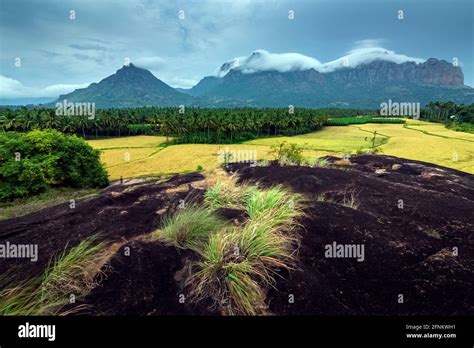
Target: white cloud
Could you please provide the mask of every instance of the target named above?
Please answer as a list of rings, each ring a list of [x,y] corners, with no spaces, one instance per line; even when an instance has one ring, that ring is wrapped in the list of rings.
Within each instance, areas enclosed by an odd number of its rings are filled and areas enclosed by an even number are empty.
[[[406,56],[406,55],[397,54],[393,51],[388,50],[382,47],[359,47],[361,48],[356,48],[350,51],[344,56],[335,60],[323,64],[322,69],[317,71],[324,72],[330,72],[345,67],[349,67],[353,68],[362,64],[366,64],[376,60],[381,60],[393,62],[399,64],[410,61],[417,63],[417,64],[422,63],[426,60],[419,58]]]
[[[135,65],[142,68],[153,70],[157,70],[163,67],[165,62],[166,61],[162,58],[157,56],[154,56],[150,57],[145,57],[139,58],[131,62]]]
[[[244,73],[251,73],[263,71],[275,70],[281,72],[286,72],[296,70],[307,70],[313,68],[318,69],[322,64],[316,59],[297,53],[271,53],[265,50],[260,49],[255,51],[249,57],[237,57],[224,64],[218,74],[218,76],[222,76],[232,69],[236,69],[240,70]]]
[[[168,79],[163,77],[163,81],[169,85],[174,88],[190,88],[197,84],[199,82],[198,80],[181,78],[177,77],[173,77]]]
[[[332,61],[322,63],[317,59],[297,53],[273,53],[263,50],[257,50],[247,57],[237,57],[223,64],[216,74],[220,78],[233,69],[237,69],[245,73],[250,73],[273,70],[283,72],[314,69],[322,73],[331,72],[335,70],[347,67],[353,68],[362,64],[366,64],[378,59],[393,62],[398,64],[410,61],[417,63],[421,63],[425,61],[424,59],[398,54],[382,47],[371,46],[379,42],[379,40],[364,40],[356,42],[356,48],[350,51],[344,56]]]
[[[82,84],[57,84],[48,86],[42,89],[38,89],[37,91],[38,93],[38,97],[54,97],[74,91],[75,89],[79,89],[88,87],[91,83],[86,83]]]
[[[0,75],[0,98],[17,98],[25,96],[24,94],[25,90],[25,88],[19,81]]]
[[[81,84],[58,84],[52,85],[42,88],[36,88],[24,86],[20,81],[0,75],[0,98],[5,99],[25,98],[48,97],[57,97],[61,94],[65,94],[71,92],[76,89],[88,87],[89,83]]]
[[[231,70],[240,66],[240,62],[243,61],[244,61],[248,58],[246,57],[237,57],[225,63],[218,69],[217,70],[215,74],[216,75],[219,77],[223,77],[225,75]]]

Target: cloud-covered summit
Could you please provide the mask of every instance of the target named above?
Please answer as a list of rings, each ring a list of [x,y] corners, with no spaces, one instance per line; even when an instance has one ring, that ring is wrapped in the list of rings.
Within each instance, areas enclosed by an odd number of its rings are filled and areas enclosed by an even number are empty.
[[[252,73],[264,71],[272,71],[285,72],[314,69],[319,72],[325,73],[346,67],[351,68],[377,60],[381,60],[393,62],[399,64],[410,61],[417,63],[423,63],[425,59],[407,56],[402,54],[398,54],[382,47],[359,47],[347,52],[346,55],[334,60],[324,63],[315,58],[296,53],[272,53],[262,49],[257,50],[247,57],[237,57],[223,64],[216,74],[219,78],[225,76],[230,70],[235,69],[242,71],[244,73]]]

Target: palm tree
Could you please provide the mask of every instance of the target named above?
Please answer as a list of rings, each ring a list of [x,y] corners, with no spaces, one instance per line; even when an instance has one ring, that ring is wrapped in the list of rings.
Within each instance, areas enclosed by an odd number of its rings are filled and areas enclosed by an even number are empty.
[[[101,131],[102,129],[102,123],[100,118],[96,116],[89,122],[92,129],[94,129],[95,133],[95,137],[98,138],[98,131]]]
[[[16,129],[19,123],[15,113],[7,109],[0,117],[0,124],[2,125],[2,129],[3,131],[14,130]]]
[[[59,121],[55,114],[49,110],[44,110],[40,112],[40,117],[44,124],[45,128],[50,129],[54,129],[58,128],[59,124]]]
[[[165,134],[166,138],[166,143],[168,143],[169,139],[168,139],[170,131],[171,131],[172,127],[172,125],[169,119],[168,118],[164,118],[161,120],[160,127],[160,131]]]
[[[63,117],[62,120],[62,132],[67,133],[75,133],[77,130],[77,126],[75,121],[76,120],[71,117]]]
[[[37,127],[39,127],[38,114],[33,112],[29,112],[29,111],[25,109],[20,115],[21,121],[23,128],[24,131],[29,131]]]
[[[88,116],[84,115],[80,115],[82,116],[74,116],[77,117],[77,126],[82,130],[82,134],[83,138],[86,138],[85,129],[89,127],[89,121]]]

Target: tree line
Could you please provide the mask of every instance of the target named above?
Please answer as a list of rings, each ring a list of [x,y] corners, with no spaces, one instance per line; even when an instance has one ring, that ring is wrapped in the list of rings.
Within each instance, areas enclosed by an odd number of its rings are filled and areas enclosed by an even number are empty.
[[[425,108],[421,110],[420,114],[420,118],[430,121],[435,122],[441,122],[447,124],[454,122],[461,123],[467,123],[474,124],[474,103],[469,105],[461,104],[457,105],[450,101],[444,102],[437,101],[428,103]]]
[[[54,129],[69,134],[75,134],[85,137],[114,136],[141,134],[157,134],[179,138],[181,142],[216,142],[237,141],[265,135],[293,135],[312,131],[321,128],[329,117],[334,117],[366,115],[368,111],[360,110],[280,108],[266,108],[262,109],[246,108],[218,109],[190,108],[183,109],[173,108],[144,107],[140,108],[106,109],[97,110],[93,119],[86,115],[57,115],[54,109],[34,109],[23,107],[17,109],[5,108],[0,110],[0,130],[5,131],[27,132],[36,129]]]
[[[324,126],[329,118],[365,116],[376,116],[378,111],[370,110],[327,108],[323,109],[287,108],[230,108],[226,109],[188,108],[184,109],[151,107],[108,109],[98,109],[92,119],[86,115],[57,115],[55,109],[26,108],[27,107],[11,108],[0,108],[0,130],[4,132],[9,131],[26,132],[37,129],[54,129],[67,134],[76,134],[83,137],[116,136],[143,134],[157,134],[175,138],[177,142],[202,143],[220,143],[240,141],[262,136],[281,135],[294,135],[314,131]],[[449,123],[457,122],[474,124],[474,105],[457,105],[452,102],[430,102],[420,113],[421,118],[431,121]]]

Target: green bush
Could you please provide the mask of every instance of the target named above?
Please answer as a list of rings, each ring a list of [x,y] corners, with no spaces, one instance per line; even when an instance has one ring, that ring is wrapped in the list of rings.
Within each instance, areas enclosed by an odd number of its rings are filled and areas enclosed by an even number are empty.
[[[134,134],[151,135],[153,134],[152,124],[131,124],[127,126],[128,130]]]
[[[464,132],[474,134],[474,124],[468,123],[461,123],[455,122],[451,122],[446,124],[446,128],[459,132]]]
[[[4,201],[34,195],[46,191],[49,187],[66,186],[78,188],[101,187],[108,185],[108,179],[106,171],[100,161],[100,152],[92,148],[82,139],[75,136],[68,136],[54,130],[35,130],[28,133],[0,133],[0,201]]]
[[[303,149],[296,144],[290,144],[284,141],[277,145],[272,145],[270,149],[271,149],[270,153],[273,154],[280,165],[300,165],[304,161],[304,157],[302,153]]]

